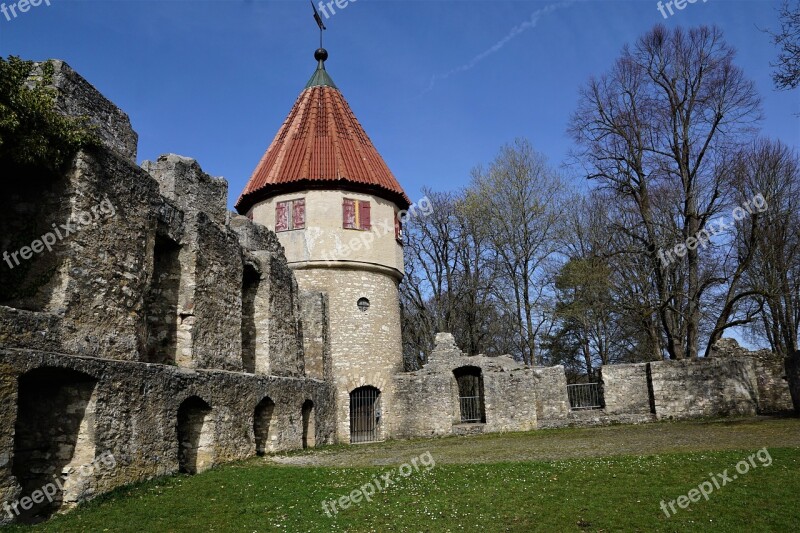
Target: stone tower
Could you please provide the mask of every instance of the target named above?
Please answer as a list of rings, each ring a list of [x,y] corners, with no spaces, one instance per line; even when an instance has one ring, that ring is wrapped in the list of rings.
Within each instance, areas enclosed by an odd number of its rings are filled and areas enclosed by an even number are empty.
[[[337,436],[339,442],[362,442],[391,437],[394,418],[392,375],[403,371],[398,285],[403,275],[403,255],[397,212],[409,208],[409,200],[354,115],[342,94],[326,71],[327,50],[319,49],[314,54],[318,65],[251,177],[235,206],[239,212],[276,232],[301,290],[327,293],[330,360],[326,364],[306,359],[309,376],[332,380],[336,390]]]

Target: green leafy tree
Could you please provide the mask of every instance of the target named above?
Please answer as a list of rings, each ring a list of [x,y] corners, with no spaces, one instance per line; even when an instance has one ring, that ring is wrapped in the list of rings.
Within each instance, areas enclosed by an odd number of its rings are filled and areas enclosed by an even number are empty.
[[[0,164],[4,170],[4,175],[15,168],[37,168],[55,173],[63,170],[77,151],[84,146],[96,144],[96,137],[86,125],[86,119],[67,117],[56,110],[57,90],[52,86],[53,68],[52,63],[44,63],[38,70],[35,63],[12,56],[7,59],[0,58]]]

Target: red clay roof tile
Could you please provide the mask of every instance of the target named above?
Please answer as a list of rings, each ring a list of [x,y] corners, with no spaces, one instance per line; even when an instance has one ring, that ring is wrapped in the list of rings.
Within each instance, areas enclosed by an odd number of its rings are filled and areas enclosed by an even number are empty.
[[[307,88],[300,94],[288,116],[256,168],[236,204],[237,211],[244,213],[257,202],[285,191],[303,188],[330,188],[362,191],[391,199],[402,208],[407,208],[410,201],[358,121],[341,93],[334,85],[316,85]]]

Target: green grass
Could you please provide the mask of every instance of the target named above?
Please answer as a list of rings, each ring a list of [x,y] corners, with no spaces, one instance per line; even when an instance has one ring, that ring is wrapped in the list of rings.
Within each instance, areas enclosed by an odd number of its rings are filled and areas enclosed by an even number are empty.
[[[32,529],[36,531],[289,531],[410,531],[417,532],[478,531],[796,531],[800,518],[800,447],[769,447],[772,465],[752,467],[743,475],[668,519],[658,505],[686,494],[715,473],[735,474],[735,464],[758,450],[764,439],[764,423],[778,435],[771,440],[793,439],[785,430],[800,428],[800,421],[752,421],[754,438],[742,449],[596,457],[589,451],[584,457],[553,461],[476,462],[467,464],[453,449],[498,444],[524,449],[552,438],[583,441],[589,435],[624,440],[625,435],[654,430],[633,427],[546,431],[470,438],[423,440],[384,443],[372,446],[338,447],[266,459],[254,459],[217,468],[201,475],[164,478],[115,491]],[[378,494],[372,502],[360,502],[330,518],[323,512],[322,501],[339,498],[428,450],[437,463],[429,472],[422,468]],[[362,459],[374,457],[385,466],[298,466],[284,461],[341,458],[349,454]],[[690,424],[668,424],[666,431],[695,434],[707,421]],[[31,531],[18,525],[10,531]],[[728,430],[741,424],[729,421]]]

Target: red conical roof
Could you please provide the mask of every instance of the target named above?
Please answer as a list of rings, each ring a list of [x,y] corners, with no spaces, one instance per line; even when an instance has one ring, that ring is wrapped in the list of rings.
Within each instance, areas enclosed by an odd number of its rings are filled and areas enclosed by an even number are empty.
[[[236,210],[245,214],[256,202],[278,194],[304,189],[340,189],[373,194],[394,201],[402,210],[410,206],[410,201],[361,126],[341,93],[324,70],[323,61],[319,61],[319,66],[304,90],[299,96],[288,116],[256,168],[236,204]]]

